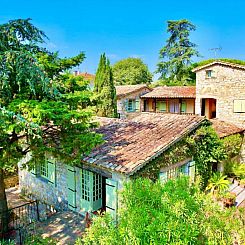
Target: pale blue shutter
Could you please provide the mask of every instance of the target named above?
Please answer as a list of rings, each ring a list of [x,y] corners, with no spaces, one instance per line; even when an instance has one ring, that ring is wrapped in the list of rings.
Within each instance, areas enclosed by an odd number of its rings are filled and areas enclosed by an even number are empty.
[[[140,99],[136,99],[135,102],[135,111],[138,112],[140,111]]]
[[[159,174],[159,178],[161,183],[165,183],[167,180],[167,172],[160,172]]]
[[[195,163],[196,162],[193,161],[189,162],[189,174],[191,182],[194,182],[195,178]]]
[[[116,222],[117,216],[117,212],[118,202],[117,193],[118,185],[117,181],[110,179],[106,179],[106,212],[110,213],[114,221],[115,220]]]
[[[48,160],[48,179],[50,183],[55,185],[56,183],[56,168],[55,159],[52,157],[51,156]]]
[[[76,210],[76,173],[75,168],[71,166],[67,166],[67,194],[68,204],[68,208],[74,211]]]

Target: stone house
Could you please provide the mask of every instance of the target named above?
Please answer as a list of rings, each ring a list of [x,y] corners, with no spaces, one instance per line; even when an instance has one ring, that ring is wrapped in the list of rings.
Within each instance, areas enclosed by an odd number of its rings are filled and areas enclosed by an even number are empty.
[[[217,60],[208,64],[198,67],[193,70],[196,74],[196,101],[195,108],[196,114],[200,115],[205,116],[210,119],[213,118],[217,118],[229,122],[233,123],[238,126],[245,127],[245,66],[226,62]]]
[[[167,113],[188,114],[195,114],[195,108],[196,86],[174,86],[170,87],[164,86],[160,86],[155,88],[150,92],[142,96],[141,97],[143,107],[141,111],[144,112],[156,112]]]
[[[123,187],[123,183],[129,179],[141,176],[164,181],[182,174],[188,175],[193,179],[195,175],[195,165],[185,140],[187,136],[192,134],[202,125],[207,121],[204,117],[193,115],[164,114],[150,113],[143,113],[130,120],[103,118],[98,118],[100,125],[96,132],[103,134],[104,138],[104,143],[93,149],[91,153],[83,158],[80,165],[72,167],[64,164],[59,160],[48,155],[44,162],[31,171],[21,169],[21,165],[27,158],[20,162],[19,175],[20,188],[25,195],[30,195],[35,198],[55,207],[57,209],[69,209],[79,213],[91,212],[95,213],[99,210],[105,210],[115,216],[120,205],[120,200],[118,200],[118,193]],[[216,126],[218,133],[228,135],[241,132],[242,130],[236,127],[220,126],[217,121]],[[166,159],[172,159],[168,162]],[[155,170],[157,166],[157,173]]]
[[[143,84],[138,84],[140,85],[126,85],[116,86],[117,104],[117,108],[119,116],[119,118],[131,118],[139,114],[143,105],[141,99],[140,101],[140,96],[141,96],[151,91],[151,90],[147,85]]]

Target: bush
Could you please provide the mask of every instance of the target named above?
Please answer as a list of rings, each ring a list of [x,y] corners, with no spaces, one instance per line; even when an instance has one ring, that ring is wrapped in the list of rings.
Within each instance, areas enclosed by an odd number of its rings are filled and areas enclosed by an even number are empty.
[[[154,183],[148,179],[137,179],[126,184],[122,196],[122,207],[119,213],[118,221],[117,225],[111,220],[110,216],[99,217],[94,219],[92,227],[88,229],[83,240],[85,244],[173,244],[232,244],[236,238],[237,241],[245,241],[245,229],[243,225],[245,215],[244,211],[234,209],[224,210],[211,199],[207,196],[200,192],[197,186],[190,186],[188,178],[182,177],[175,180],[171,180],[164,184],[157,182]],[[237,220],[238,212],[242,212]]]

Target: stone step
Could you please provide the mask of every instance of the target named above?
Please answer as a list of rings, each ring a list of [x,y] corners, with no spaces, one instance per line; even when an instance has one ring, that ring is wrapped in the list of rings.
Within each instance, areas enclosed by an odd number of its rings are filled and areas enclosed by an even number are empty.
[[[245,189],[243,189],[243,190],[236,198],[236,206],[239,206],[245,199]]]
[[[245,189],[239,186],[238,186],[234,188],[231,192],[236,194],[236,196],[237,196]]]
[[[229,186],[229,191],[232,192],[232,190],[236,188],[238,185],[237,183],[234,183]]]

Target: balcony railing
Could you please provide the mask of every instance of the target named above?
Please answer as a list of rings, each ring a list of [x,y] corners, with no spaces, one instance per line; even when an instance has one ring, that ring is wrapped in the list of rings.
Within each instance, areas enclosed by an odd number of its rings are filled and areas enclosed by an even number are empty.
[[[193,113],[181,112],[169,112],[155,111],[143,111],[141,112],[151,113],[155,113],[168,114],[172,114],[187,115],[195,115],[194,111]]]

